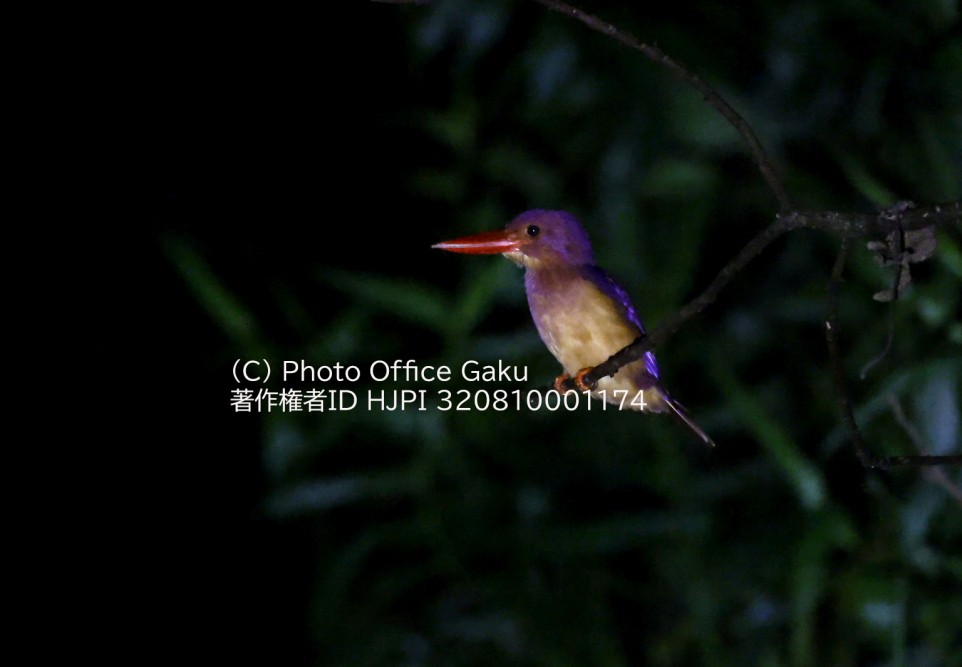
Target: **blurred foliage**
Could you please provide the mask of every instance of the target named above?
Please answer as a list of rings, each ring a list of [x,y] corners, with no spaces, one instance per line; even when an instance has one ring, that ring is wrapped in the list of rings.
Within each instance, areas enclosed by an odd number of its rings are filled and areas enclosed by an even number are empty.
[[[237,38],[220,112],[190,129],[192,174],[166,188],[175,198],[158,207],[159,239],[170,266],[221,332],[208,349],[223,378],[235,359],[267,359],[276,367],[269,388],[350,389],[360,398],[354,411],[230,415],[260,435],[264,494],[249,511],[251,524],[287,535],[254,575],[287,613],[317,665],[962,665],[962,511],[941,481],[962,486],[960,469],[867,471],[858,466],[838,418],[822,328],[836,239],[803,230],[777,242],[743,272],[717,302],[658,351],[667,385],[719,445],[710,453],[664,417],[597,410],[441,411],[438,390],[546,390],[559,369],[529,321],[520,272],[502,258],[454,256],[429,249],[441,239],[497,228],[527,208],[565,208],[583,220],[602,264],[625,284],[645,322],[653,326],[704,288],[723,264],[776,213],[776,204],[734,131],[690,89],[638,54],[530,2],[447,0],[419,6],[381,4],[336,10],[323,30],[348,34],[334,47],[306,27],[262,31],[264,43]],[[743,3],[593,3],[582,7],[659,46],[711,82],[753,124],[800,207],[865,211],[903,199],[936,203],[962,197],[962,42],[958,4],[946,1],[760,0]],[[888,399],[896,396],[932,453],[960,453],[962,229],[943,229],[935,258],[914,268],[912,290],[892,306],[871,300],[895,278],[860,246],[850,260],[841,297],[841,337],[857,417],[875,454],[917,453]],[[283,382],[277,377],[282,359],[357,366],[363,377],[356,383]],[[399,359],[454,369],[452,382],[370,381],[371,363]],[[525,382],[467,383],[458,377],[465,360],[527,367]],[[427,410],[367,409],[367,391],[426,390]],[[228,151],[211,159],[228,170],[211,185],[205,161],[208,123]],[[165,84],[172,110],[192,94],[175,76]],[[889,354],[859,381],[859,370],[884,350],[891,325],[895,333]],[[214,47],[200,57],[200,71],[219,71]]]

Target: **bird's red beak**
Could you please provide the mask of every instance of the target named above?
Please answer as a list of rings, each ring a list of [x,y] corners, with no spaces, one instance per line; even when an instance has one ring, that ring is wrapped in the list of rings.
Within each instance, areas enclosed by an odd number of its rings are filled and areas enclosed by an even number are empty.
[[[434,245],[431,247],[459,253],[470,254],[497,254],[521,250],[522,246],[532,241],[529,237],[520,235],[516,232],[510,232],[506,230],[488,232],[446,241]]]

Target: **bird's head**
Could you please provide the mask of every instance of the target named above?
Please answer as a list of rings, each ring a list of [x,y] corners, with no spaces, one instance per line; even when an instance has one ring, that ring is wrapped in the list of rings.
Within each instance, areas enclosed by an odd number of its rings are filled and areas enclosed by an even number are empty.
[[[593,254],[587,234],[575,218],[569,213],[562,211],[532,210],[519,215],[501,231],[488,232],[438,243],[432,247],[459,253],[474,254],[503,254],[516,263],[531,269],[547,268],[557,266],[576,266],[595,263]]]

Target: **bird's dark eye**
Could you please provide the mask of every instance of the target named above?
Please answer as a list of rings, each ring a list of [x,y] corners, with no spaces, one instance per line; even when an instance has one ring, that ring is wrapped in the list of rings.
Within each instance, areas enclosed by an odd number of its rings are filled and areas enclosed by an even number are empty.
[[[529,237],[533,238],[537,237],[540,233],[540,228],[535,225],[529,225],[526,230]]]

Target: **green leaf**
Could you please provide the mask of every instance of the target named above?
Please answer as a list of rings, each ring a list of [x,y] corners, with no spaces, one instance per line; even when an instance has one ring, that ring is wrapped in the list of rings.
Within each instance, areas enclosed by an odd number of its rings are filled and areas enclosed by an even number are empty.
[[[161,237],[161,248],[202,306],[227,335],[238,344],[249,347],[260,337],[255,318],[251,313],[230,291],[219,279],[207,263],[193,247],[187,239],[171,234]]]
[[[729,402],[740,416],[746,427],[752,431],[778,464],[793,485],[803,505],[810,510],[818,509],[824,503],[826,493],[824,480],[820,471],[805,456],[789,435],[779,423],[767,413],[762,403],[755,394],[748,391],[736,378],[731,368],[716,355],[712,366],[716,376],[722,385]]]
[[[352,272],[330,268],[321,271],[320,279],[335,288],[374,308],[393,315],[404,321],[442,333],[446,332],[450,326],[450,320],[452,307],[449,301],[441,291],[429,285],[408,280],[404,281],[385,276]]]
[[[879,180],[872,176],[862,163],[854,156],[840,149],[829,147],[830,152],[834,155],[850,183],[864,196],[877,206],[881,207],[892,205],[897,199],[894,194],[883,185]]]

